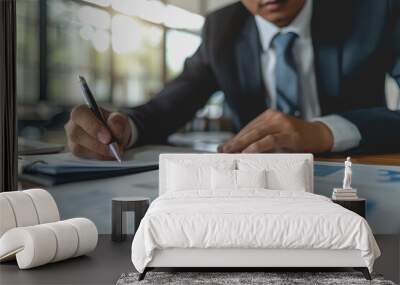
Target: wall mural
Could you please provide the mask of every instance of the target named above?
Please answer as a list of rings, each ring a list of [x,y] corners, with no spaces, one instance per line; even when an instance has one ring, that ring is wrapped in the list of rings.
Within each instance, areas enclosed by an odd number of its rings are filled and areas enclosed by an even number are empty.
[[[352,187],[357,189],[359,197],[367,199],[367,207],[366,211],[367,219],[375,235],[376,234],[400,234],[400,167],[394,166],[369,165],[357,164],[353,163],[352,168]],[[334,187],[342,187],[344,171],[343,163],[316,162],[314,168],[314,193],[331,197],[332,191]]]
[[[104,234],[111,233],[111,198],[121,196],[141,196],[150,197],[153,201],[158,195],[158,171],[153,171],[129,176],[122,176],[108,179],[92,181],[83,181],[79,183],[65,184],[52,187],[48,189],[54,197],[58,205],[63,219],[79,216],[86,217],[94,221],[100,233]],[[372,229],[375,234],[400,234],[400,167],[372,165],[364,165],[353,163],[352,168],[352,187],[357,189],[359,197],[367,199],[367,219]],[[344,171],[344,163],[336,163],[316,162],[314,168],[314,193],[331,197],[333,188],[342,187]],[[134,229],[127,229],[129,233]]]

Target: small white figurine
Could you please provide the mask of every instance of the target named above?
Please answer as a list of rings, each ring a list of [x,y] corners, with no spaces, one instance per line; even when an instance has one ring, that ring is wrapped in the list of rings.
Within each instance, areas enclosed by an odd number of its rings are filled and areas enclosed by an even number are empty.
[[[344,174],[343,185],[343,189],[352,189],[351,185],[352,177],[352,164],[350,156],[349,158],[348,156],[346,160],[344,163],[345,167]]]

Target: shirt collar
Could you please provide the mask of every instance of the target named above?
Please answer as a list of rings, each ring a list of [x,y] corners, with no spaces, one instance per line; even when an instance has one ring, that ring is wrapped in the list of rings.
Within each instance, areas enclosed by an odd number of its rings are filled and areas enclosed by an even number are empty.
[[[293,32],[297,34],[299,38],[305,39],[310,38],[310,25],[312,13],[312,0],[306,0],[305,4],[301,11],[291,23],[287,27],[280,28],[258,15],[255,16],[255,20],[260,36],[261,43],[263,51],[267,51],[269,48],[272,40],[276,34],[280,32],[284,33],[289,32]]]

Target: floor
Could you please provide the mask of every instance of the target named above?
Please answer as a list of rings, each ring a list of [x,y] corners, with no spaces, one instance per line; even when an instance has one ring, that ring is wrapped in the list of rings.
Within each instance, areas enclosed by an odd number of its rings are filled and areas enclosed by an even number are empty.
[[[130,253],[131,237],[120,243],[116,243],[112,242],[109,235],[100,235],[97,249],[89,255],[29,270],[19,270],[15,262],[4,263],[0,265],[0,285],[19,284],[115,284],[121,273],[135,271],[130,260]],[[382,257],[377,260],[375,264],[375,272],[383,274],[387,278],[399,284],[400,278],[400,237],[391,235],[377,235],[376,239],[382,252]]]
[[[95,251],[87,256],[83,256],[68,260],[28,270],[19,270],[15,262],[4,263],[0,265],[0,285],[42,284],[111,284],[115,284],[122,273],[127,272],[132,272],[134,268],[130,260],[130,253],[131,239],[120,243],[111,242],[111,235],[100,235],[98,245]]]

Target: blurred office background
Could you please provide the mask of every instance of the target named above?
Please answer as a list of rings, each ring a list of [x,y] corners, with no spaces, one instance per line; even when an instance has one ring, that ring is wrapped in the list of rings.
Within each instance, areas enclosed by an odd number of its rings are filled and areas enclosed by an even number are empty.
[[[230,0],[167,0],[163,1],[151,0],[17,0],[17,74],[18,128],[20,137],[65,144],[65,136],[63,127],[67,120],[72,107],[83,102],[76,74],[84,74],[101,105],[113,109],[133,106],[144,103],[157,93],[168,80],[179,74],[182,69],[185,58],[193,54],[200,43],[200,35],[206,14],[234,1]],[[205,108],[199,111],[195,119],[184,128],[181,132],[206,131],[230,131],[229,112],[224,106],[224,96],[220,91],[213,95]],[[388,100],[390,108],[399,108],[398,87],[388,80]],[[199,140],[195,136],[182,139]]]

